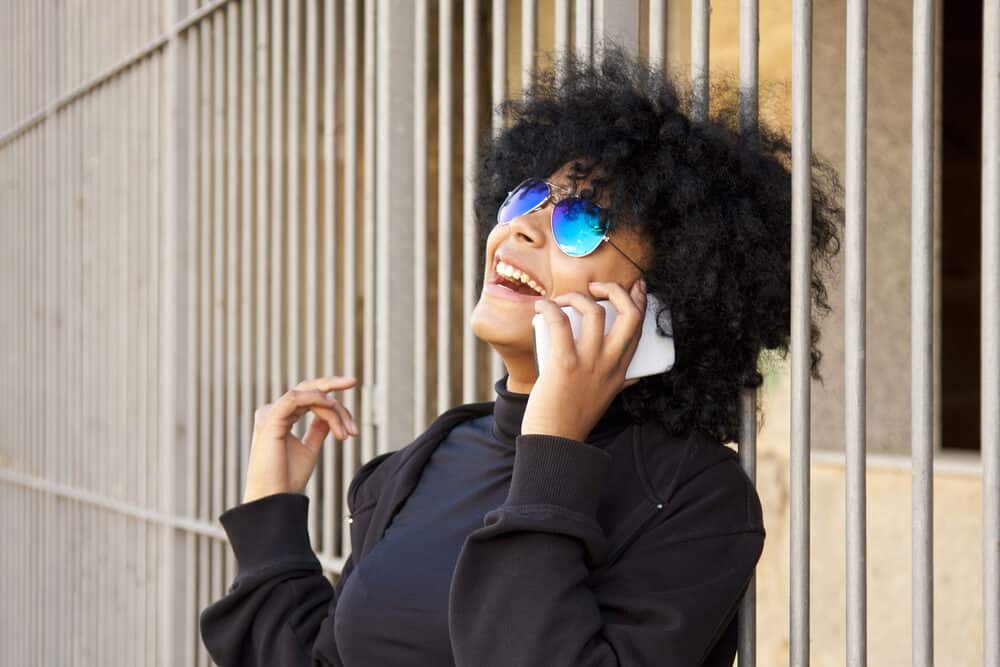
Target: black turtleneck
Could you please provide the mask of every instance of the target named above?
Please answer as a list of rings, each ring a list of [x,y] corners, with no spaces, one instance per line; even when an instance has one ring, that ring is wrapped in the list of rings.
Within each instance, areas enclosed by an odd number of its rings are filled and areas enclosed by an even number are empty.
[[[448,600],[453,571],[467,535],[483,525],[485,514],[503,504],[508,495],[515,457],[515,444],[529,395],[508,391],[506,374],[495,383],[496,396],[493,414],[466,421],[451,430],[437,447],[421,473],[419,483],[390,523],[383,537],[348,578],[338,602],[334,628],[337,647],[346,667],[369,665],[391,665],[399,667],[454,664],[448,627]],[[628,420],[619,394],[585,440],[588,444],[603,448],[624,428]]]

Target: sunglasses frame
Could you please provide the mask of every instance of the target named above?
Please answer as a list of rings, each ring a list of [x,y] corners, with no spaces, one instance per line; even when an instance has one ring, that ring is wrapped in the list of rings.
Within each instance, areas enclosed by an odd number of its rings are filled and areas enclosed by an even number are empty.
[[[553,205],[550,214],[550,229],[555,239],[555,233],[553,220],[554,210],[557,205],[570,200],[578,200],[586,202],[605,215],[606,222],[601,240],[589,251],[581,255],[571,255],[565,252],[557,241],[557,245],[564,254],[570,257],[579,258],[585,257],[596,251],[600,246],[602,242],[607,242],[638,269],[644,275],[645,270],[612,241],[609,236],[611,225],[610,211],[585,198],[577,196],[565,196],[557,201],[552,192],[557,191],[568,195],[572,195],[572,191],[559,185],[538,177],[530,177],[525,179],[507,193],[507,197],[497,210],[497,224],[502,226],[510,223],[500,221],[500,212],[513,194],[529,182],[536,181],[544,183],[548,190],[546,197],[537,204],[519,215],[526,215],[544,206],[551,201]]]

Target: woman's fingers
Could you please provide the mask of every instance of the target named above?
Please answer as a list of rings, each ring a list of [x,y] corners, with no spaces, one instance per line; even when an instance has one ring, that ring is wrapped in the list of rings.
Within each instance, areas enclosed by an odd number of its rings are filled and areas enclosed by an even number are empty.
[[[606,313],[604,307],[598,305],[594,299],[579,292],[573,291],[556,296],[553,300],[559,306],[570,305],[583,315],[580,337],[575,343],[580,355],[584,359],[596,361],[597,356],[601,350],[604,337]]]
[[[317,390],[292,390],[287,392],[275,403],[268,416],[268,422],[275,427],[282,428],[287,432],[295,422],[311,408],[331,408],[338,401],[326,395],[325,391]]]
[[[574,363],[576,356],[576,351],[570,322],[566,314],[552,300],[541,298],[534,301],[534,308],[536,312],[541,314],[545,320],[549,329],[552,345],[549,361],[556,361],[566,364]]]
[[[325,392],[337,391],[349,388],[357,384],[357,378],[350,376],[330,376],[307,380],[299,383],[295,388],[297,390],[317,390]]]
[[[311,409],[316,408],[317,413],[322,415],[328,422],[337,439],[343,440],[350,435],[357,435],[357,427],[346,408],[335,399],[331,399],[327,406],[330,410],[324,413],[319,411],[320,405],[308,407]],[[357,379],[352,376],[332,376],[303,381],[296,386],[296,391],[307,392],[319,391],[325,393],[349,388],[357,383]]]
[[[644,316],[646,303],[646,294],[636,281],[628,292],[619,284],[614,282],[592,283],[590,287],[592,292],[599,296],[609,298],[618,314],[608,333],[605,343],[607,349],[627,368],[641,335],[641,327]]]
[[[336,408],[336,401],[332,406],[328,407],[315,406],[307,409],[307,412],[312,412],[314,415],[314,420],[317,419],[324,421],[329,427],[329,432],[332,432],[336,438],[342,440],[346,438],[349,433],[347,426],[341,414]]]
[[[341,440],[347,438],[353,425],[349,412],[327,393],[349,388],[357,384],[357,378],[334,376],[302,382],[273,403],[259,407],[254,413],[254,432],[249,461],[244,502],[274,493],[291,490],[300,492],[314,470],[323,441],[331,431]],[[294,424],[308,412],[314,414],[304,439],[300,440],[291,433]]]
[[[331,429],[331,424],[327,419],[316,413],[312,420],[305,436],[302,441],[304,445],[314,450],[319,448],[327,435]]]
[[[346,407],[342,404],[338,402],[334,409],[335,409],[340,416],[349,435],[357,435],[358,431],[357,426]]]

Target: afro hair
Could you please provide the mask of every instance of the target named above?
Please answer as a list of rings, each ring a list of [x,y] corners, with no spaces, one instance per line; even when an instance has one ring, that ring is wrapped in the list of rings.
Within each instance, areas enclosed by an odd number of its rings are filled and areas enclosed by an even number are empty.
[[[592,64],[570,53],[550,59],[551,66],[540,70],[521,98],[503,100],[497,110],[510,120],[507,127],[481,143],[474,207],[483,257],[485,241],[508,190],[528,176],[547,176],[569,161],[574,161],[574,178],[598,169],[584,197],[608,197],[613,225],[631,228],[653,244],[653,261],[643,276],[648,288],[668,308],[677,361],[668,372],[643,378],[622,392],[623,404],[633,421],[657,420],[673,435],[699,429],[721,442],[738,442],[741,421],[740,391],[763,384],[758,362],[764,349],[786,357],[790,340],[792,203],[791,148],[786,134],[761,124],[741,133],[733,83],[713,84],[713,106],[704,121],[691,118],[691,90],[675,82],[663,67],[649,65],[614,42],[606,42]],[[820,381],[817,316],[830,311],[824,279],[840,246],[838,233],[842,224],[841,189],[835,173],[825,162],[813,157],[811,177],[811,271],[810,373]]]

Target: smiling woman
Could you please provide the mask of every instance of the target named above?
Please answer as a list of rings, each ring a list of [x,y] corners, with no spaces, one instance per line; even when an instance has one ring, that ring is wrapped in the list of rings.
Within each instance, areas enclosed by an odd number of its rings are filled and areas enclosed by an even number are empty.
[[[358,432],[350,414],[328,393],[356,385],[356,378],[311,379],[257,414],[244,503],[220,515],[240,567],[229,593],[201,612],[202,637],[219,665],[570,666],[731,666],[736,650],[737,609],[763,548],[765,534],[759,497],[726,441],[736,435],[738,390],[761,384],[756,358],[763,348],[786,348],[789,334],[790,185],[787,141],[768,131],[741,138],[726,112],[700,123],[687,118],[681,97],[666,76],[609,44],[597,66],[565,58],[521,99],[504,103],[513,124],[483,146],[475,208],[483,240],[483,289],[468,324],[502,356],[507,372],[495,382],[496,400],[448,408],[414,442],[365,462],[347,489],[352,551],[335,586],[330,586],[309,544],[305,488],[328,430],[340,436]],[[648,290],[671,309],[677,363],[667,372],[624,381],[640,337]],[[837,249],[836,184],[820,181],[813,190],[813,263],[827,261]],[[534,364],[532,317],[542,315],[553,345],[541,375]],[[291,436],[291,425],[308,410],[318,417],[302,442]],[[582,315],[581,333],[575,338],[561,306],[570,306]],[[610,301],[617,314],[606,335],[600,299]],[[824,284],[814,271],[813,299],[825,308]]]

